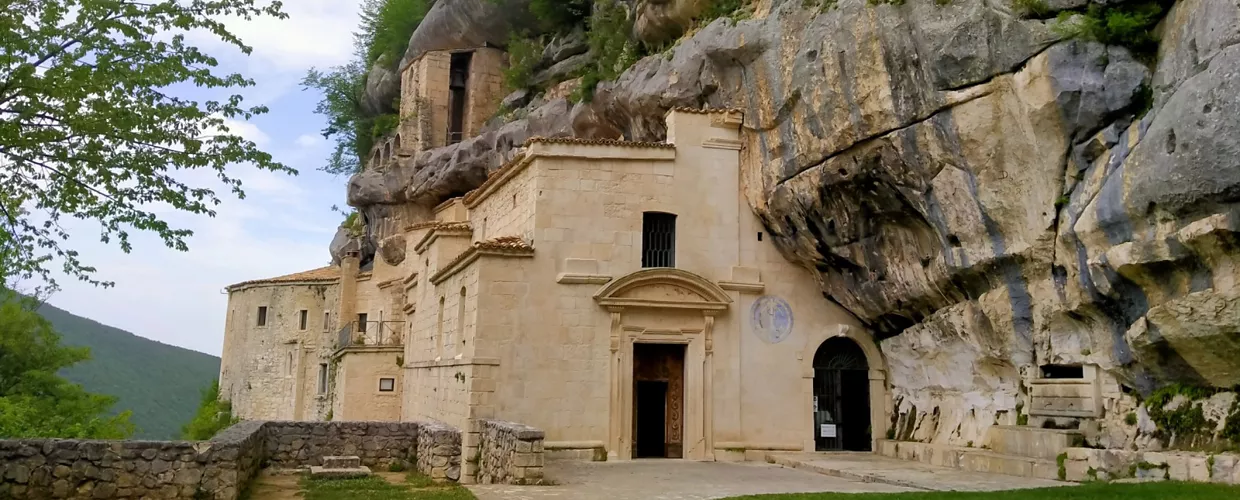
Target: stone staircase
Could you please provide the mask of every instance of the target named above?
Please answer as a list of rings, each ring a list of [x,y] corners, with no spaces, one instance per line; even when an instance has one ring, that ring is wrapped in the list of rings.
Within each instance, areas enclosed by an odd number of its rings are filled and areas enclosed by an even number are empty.
[[[324,456],[322,460],[322,466],[310,466],[311,477],[318,478],[342,479],[364,477],[371,475],[371,471],[368,467],[361,465],[360,457],[356,456]]]
[[[988,430],[981,448],[963,447],[938,444],[884,440],[878,442],[877,453],[884,456],[973,472],[981,472],[1042,479],[1060,479],[1057,457],[1068,448],[1079,445],[1083,440],[1082,432],[1075,430],[1044,429],[1022,426],[993,426]]]

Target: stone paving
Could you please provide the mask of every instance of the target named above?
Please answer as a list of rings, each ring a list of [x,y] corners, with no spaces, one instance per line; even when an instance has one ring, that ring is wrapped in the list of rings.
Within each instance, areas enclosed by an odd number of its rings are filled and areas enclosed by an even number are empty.
[[[568,500],[703,500],[750,494],[836,491],[841,492],[891,492],[912,491],[907,488],[883,484],[870,484],[757,462],[733,463],[652,459],[618,462],[549,461],[545,469],[547,476],[555,482],[555,486],[469,485],[479,500],[540,500],[545,499]]]
[[[549,461],[545,469],[548,477],[557,483],[552,486],[469,485],[479,500],[595,500],[703,500],[764,493],[838,492],[847,493],[874,492],[943,491],[947,490],[980,491],[1061,486],[1068,483],[946,469],[864,453],[792,453],[771,455],[790,466],[753,462],[733,463],[654,459],[616,462]]]
[[[768,460],[780,465],[837,477],[859,481],[889,484],[930,491],[990,491],[1065,486],[1073,484],[1057,481],[960,470],[933,466],[919,462],[900,460],[870,453],[837,452],[833,453],[768,453]]]

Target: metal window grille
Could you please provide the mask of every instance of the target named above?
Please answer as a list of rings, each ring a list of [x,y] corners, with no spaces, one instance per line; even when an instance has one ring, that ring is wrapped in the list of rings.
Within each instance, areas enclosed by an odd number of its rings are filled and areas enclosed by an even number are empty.
[[[643,214],[642,267],[646,268],[657,267],[675,267],[675,231],[676,215],[672,214],[655,212],[648,212]]]

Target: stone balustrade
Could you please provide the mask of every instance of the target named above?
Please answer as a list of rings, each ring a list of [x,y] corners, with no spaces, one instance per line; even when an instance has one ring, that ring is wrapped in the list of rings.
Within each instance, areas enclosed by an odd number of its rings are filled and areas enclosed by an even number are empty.
[[[511,422],[491,420],[484,420],[480,422],[479,436],[477,482],[484,484],[499,483],[522,484],[539,484],[543,479],[544,451],[543,443],[545,435],[543,431],[526,425]]]
[[[230,427],[209,441],[121,441],[44,439],[0,440],[0,499],[89,498],[138,498],[235,500],[264,465],[285,468],[298,468],[321,464],[323,456],[357,455],[366,465],[383,466],[398,461],[412,461],[418,470],[436,479],[457,481],[460,468],[460,431],[443,424],[419,422],[395,423],[365,422],[280,422],[246,421]]]

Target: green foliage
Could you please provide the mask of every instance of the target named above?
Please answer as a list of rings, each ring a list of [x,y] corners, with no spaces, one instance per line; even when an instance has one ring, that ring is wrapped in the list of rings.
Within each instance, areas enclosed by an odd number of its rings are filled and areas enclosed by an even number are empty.
[[[1112,6],[1103,6],[1091,3],[1084,12],[1062,11],[1059,15],[1054,27],[1055,31],[1066,38],[1078,38],[1127,47],[1135,53],[1148,55],[1157,49],[1158,40],[1154,28],[1165,13],[1165,8],[1159,0],[1146,0],[1138,3],[1128,3]]]
[[[0,287],[0,438],[47,438],[114,439],[125,438],[133,433],[129,411],[110,416],[108,412],[117,399],[113,397],[92,394],[56,374],[60,370],[89,359],[89,349],[64,347],[48,321],[35,312],[36,302]]]
[[[838,0],[802,0],[802,6],[803,8],[821,13],[836,8],[838,5]]]
[[[391,462],[388,466],[388,472],[398,473],[406,471],[406,466],[403,461],[398,460]]]
[[[195,416],[182,430],[182,438],[188,440],[207,440],[240,420],[232,416],[230,401],[221,400],[218,381],[213,381],[210,386],[202,390],[200,406]]]
[[[1012,4],[1017,13],[1023,17],[1030,18],[1042,18],[1051,13],[1051,9],[1046,0],[1012,0]]]
[[[384,136],[395,130],[399,126],[400,118],[398,114],[383,114],[373,118],[373,122],[371,134],[372,138],[379,138]]]
[[[363,61],[367,66],[378,61],[388,65],[393,65],[400,60],[407,48],[410,38],[428,11],[433,2],[429,0],[366,0],[361,9],[360,31],[355,34],[355,44],[363,56]]]
[[[358,173],[364,165],[364,159],[373,145],[374,119],[366,116],[363,110],[361,101],[365,88],[366,68],[359,60],[333,68],[325,72],[312,67],[302,81],[303,89],[313,89],[322,93],[323,97],[313,111],[327,118],[327,125],[322,132],[323,137],[335,140],[335,147],[326,165],[319,169],[335,175]]]
[[[183,171],[204,170],[240,199],[244,194],[241,181],[227,171],[237,164],[250,164],[262,170],[296,173],[229,128],[233,120],[247,120],[268,110],[264,106],[244,107],[242,96],[229,93],[255,83],[241,75],[216,73],[218,61],[188,42],[205,36],[248,53],[252,50],[228,30],[227,19],[263,17],[285,18],[279,1],[258,7],[255,0],[85,0],[31,1],[6,2],[0,20],[0,144],[0,280],[40,281],[36,294],[56,289],[49,267],[55,259],[67,275],[98,285],[108,286],[68,245],[69,233],[58,224],[65,217],[96,221],[102,242],[117,243],[123,252],[131,251],[130,231],[154,232],[168,247],[184,251],[191,230],[175,228],[158,214],[165,209],[212,216],[221,201],[214,189],[186,179],[204,179]],[[194,85],[228,97],[200,102],[178,98],[170,90]]]
[[[541,37],[531,38],[513,36],[508,45],[508,52],[509,62],[508,67],[503,70],[503,76],[506,86],[511,89],[521,89],[530,87],[530,79],[542,58],[542,54],[545,48],[545,43]]]
[[[868,5],[874,6],[886,4],[896,6],[901,6],[905,4],[905,0],[868,0]]]
[[[1169,437],[1172,435],[1189,438],[1196,436],[1209,434],[1215,424],[1206,419],[1201,406],[1192,404],[1195,401],[1208,398],[1224,390],[1223,389],[1176,384],[1172,384],[1153,392],[1144,402],[1149,416],[1159,430]],[[1176,409],[1168,411],[1163,408],[1178,395],[1184,396],[1187,400]]]
[[[1240,445],[1240,394],[1231,407],[1229,415],[1225,421],[1223,430],[1221,432],[1221,436],[1235,445]]]
[[[566,33],[579,26],[584,21],[590,17],[594,0],[529,0],[529,10],[540,23],[544,31]]]
[[[1067,456],[1066,452],[1057,455],[1056,459],[1058,470],[1058,478],[1062,481],[1066,480],[1066,462]]]
[[[89,392],[116,396],[118,400],[114,408],[132,411],[131,421],[137,428],[134,438],[151,439],[174,439],[179,437],[181,426],[192,418],[199,402],[199,390],[219,376],[220,360],[213,356],[149,340],[96,322],[45,304],[38,309],[38,313],[49,321],[65,345],[90,348],[91,359],[62,369],[59,373],[70,381],[80,384]]]
[[[742,15],[742,10],[747,4],[746,0],[709,0],[709,1],[699,16],[699,25],[705,25],[718,18],[727,17],[735,20],[737,16]]]
[[[580,88],[574,93],[573,101],[590,101],[598,82],[615,79],[638,60],[639,52],[637,43],[631,37],[633,21],[624,5],[616,0],[599,0],[590,18],[587,36],[588,44],[595,59],[594,64],[585,71]]]
[[[1207,469],[1208,477],[1213,477],[1213,469],[1215,462],[1215,456],[1212,454],[1207,457]]]
[[[1133,412],[1129,412],[1125,417],[1125,423],[1130,426],[1134,426],[1137,424],[1138,420],[1137,414]]]

